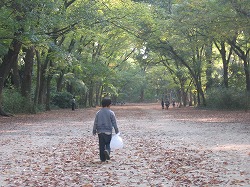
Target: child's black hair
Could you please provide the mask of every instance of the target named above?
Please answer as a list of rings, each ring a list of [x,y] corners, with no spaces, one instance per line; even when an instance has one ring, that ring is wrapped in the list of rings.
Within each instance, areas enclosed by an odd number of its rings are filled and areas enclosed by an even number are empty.
[[[111,99],[108,98],[104,98],[102,101],[102,107],[107,107],[111,105]]]

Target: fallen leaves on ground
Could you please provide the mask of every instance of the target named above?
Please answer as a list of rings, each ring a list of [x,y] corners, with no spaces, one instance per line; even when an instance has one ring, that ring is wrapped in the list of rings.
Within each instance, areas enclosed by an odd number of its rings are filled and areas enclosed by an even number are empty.
[[[245,186],[250,185],[249,176],[249,168],[243,168],[240,164],[242,161],[249,162],[249,150],[239,158],[235,151],[219,150],[214,150],[209,148],[205,145],[199,145],[194,142],[190,142],[184,139],[180,139],[180,136],[186,136],[187,134],[196,133],[197,138],[204,138],[197,135],[202,132],[197,133],[194,128],[190,133],[183,130],[177,131],[164,128],[165,123],[171,123],[172,118],[165,120],[166,112],[161,110],[137,106],[136,108],[116,108],[118,123],[125,146],[124,148],[111,152],[111,161],[104,163],[99,162],[99,158],[97,137],[91,135],[92,120],[96,110],[84,110],[73,113],[71,117],[65,114],[63,121],[59,124],[60,119],[53,121],[47,116],[46,123],[42,120],[34,121],[39,118],[34,117],[34,119],[25,121],[21,125],[14,121],[15,129],[12,128],[13,132],[6,131],[1,133],[0,170],[0,179],[6,187],[37,186],[47,186],[88,187],[111,186],[153,186],[157,187],[164,186]],[[192,129],[190,122],[178,125],[188,125],[187,129]],[[27,127],[23,128],[26,123],[31,124]],[[54,113],[53,118],[57,119]],[[64,116],[60,112],[59,116]],[[13,150],[7,151],[8,148]]]

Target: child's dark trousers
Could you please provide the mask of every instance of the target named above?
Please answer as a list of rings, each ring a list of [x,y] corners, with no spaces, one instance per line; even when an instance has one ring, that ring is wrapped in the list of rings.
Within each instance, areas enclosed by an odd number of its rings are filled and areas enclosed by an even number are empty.
[[[110,135],[104,133],[100,133],[99,135],[98,133],[99,142],[100,160],[102,161],[106,161],[106,158],[104,152],[106,149],[110,155],[110,142],[112,137],[111,133]]]

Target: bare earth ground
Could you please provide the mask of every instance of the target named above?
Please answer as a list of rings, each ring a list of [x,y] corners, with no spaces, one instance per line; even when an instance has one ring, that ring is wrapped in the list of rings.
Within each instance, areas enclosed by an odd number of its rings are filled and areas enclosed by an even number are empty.
[[[112,106],[112,110],[116,113],[119,128],[125,145],[123,149],[115,150],[111,153],[111,159],[108,163],[100,164],[99,159],[97,136],[92,136],[92,127],[95,114],[99,108],[68,110],[59,110],[33,115],[19,115],[10,118],[0,117],[0,187],[48,186],[59,187],[87,187],[112,186],[125,187],[150,186],[154,187],[169,186],[250,186],[250,113],[242,111],[218,111],[198,110],[190,107],[184,108],[171,108],[167,110],[161,110],[160,104],[144,104],[138,105],[128,104],[124,106]]]

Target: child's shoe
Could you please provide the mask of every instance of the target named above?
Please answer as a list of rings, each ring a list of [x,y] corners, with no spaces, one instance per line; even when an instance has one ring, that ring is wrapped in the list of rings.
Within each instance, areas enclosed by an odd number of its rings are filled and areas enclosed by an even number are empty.
[[[104,152],[106,160],[110,160],[110,156],[108,151],[106,149]]]

